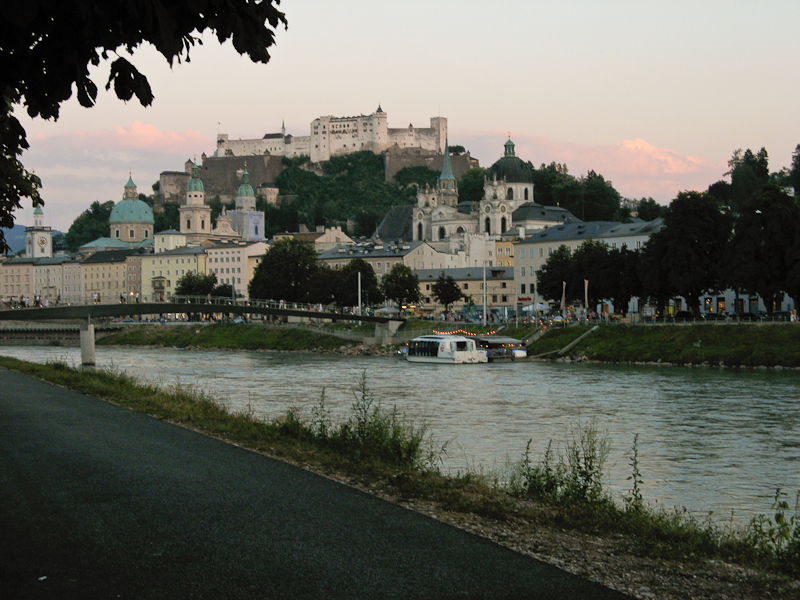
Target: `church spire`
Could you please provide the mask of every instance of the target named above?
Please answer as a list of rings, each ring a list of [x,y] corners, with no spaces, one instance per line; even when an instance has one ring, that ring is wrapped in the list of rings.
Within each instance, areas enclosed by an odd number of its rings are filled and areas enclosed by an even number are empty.
[[[443,158],[442,170],[439,179],[439,189],[448,189],[455,190],[457,186],[455,178],[453,174],[449,151],[449,146],[446,142]]]

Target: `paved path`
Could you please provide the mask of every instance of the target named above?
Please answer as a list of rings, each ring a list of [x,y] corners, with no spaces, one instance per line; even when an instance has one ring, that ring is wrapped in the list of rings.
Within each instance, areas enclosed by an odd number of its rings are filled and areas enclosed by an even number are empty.
[[[627,597],[470,534],[286,464],[125,409],[0,368],[0,596],[4,599],[133,598],[292,599],[452,598],[621,599]]]

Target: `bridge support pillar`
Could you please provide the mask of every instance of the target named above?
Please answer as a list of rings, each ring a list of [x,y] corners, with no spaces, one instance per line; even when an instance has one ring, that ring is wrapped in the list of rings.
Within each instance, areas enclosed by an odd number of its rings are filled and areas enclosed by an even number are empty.
[[[377,322],[375,328],[375,337],[379,339],[386,338],[392,338],[402,324],[402,321],[390,320],[386,322]]]
[[[94,326],[89,319],[86,323],[81,323],[80,330],[81,361],[83,365],[95,365],[95,337]]]

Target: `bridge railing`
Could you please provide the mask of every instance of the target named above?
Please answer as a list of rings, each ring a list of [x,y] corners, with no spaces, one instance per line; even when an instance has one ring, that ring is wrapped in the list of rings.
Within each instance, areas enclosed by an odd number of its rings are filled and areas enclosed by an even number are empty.
[[[71,299],[57,299],[53,301],[36,297],[32,299],[12,297],[0,299],[0,309],[9,310],[35,308],[50,308],[58,306],[74,306],[157,304],[172,305],[163,312],[177,313],[192,313],[191,304],[219,307],[219,313],[226,313],[226,308],[231,306],[303,311],[307,312],[330,313],[344,315],[379,316],[384,317],[389,316],[393,309],[383,309],[361,308],[350,306],[338,306],[330,304],[287,302],[283,300],[270,300],[191,295],[172,295],[168,296],[156,295],[121,295],[115,300],[108,296],[91,296],[87,298]],[[175,304],[186,305],[185,310],[176,310]]]

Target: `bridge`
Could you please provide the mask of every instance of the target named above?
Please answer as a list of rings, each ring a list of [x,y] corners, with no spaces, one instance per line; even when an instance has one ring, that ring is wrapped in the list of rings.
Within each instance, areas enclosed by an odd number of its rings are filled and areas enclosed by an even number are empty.
[[[289,319],[328,321],[355,321],[376,323],[375,337],[379,339],[391,338],[405,319],[391,314],[363,314],[356,310],[327,306],[280,302],[269,300],[250,300],[211,297],[175,296],[164,302],[126,302],[110,304],[96,303],[0,309],[0,321],[78,321],[80,326],[81,360],[84,365],[95,365],[95,337],[93,320],[139,316],[188,315],[210,315],[219,314],[249,316],[266,316]]]

